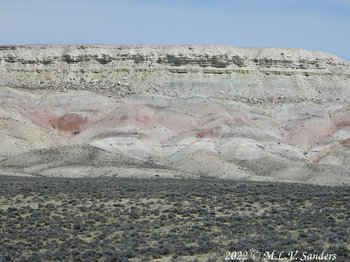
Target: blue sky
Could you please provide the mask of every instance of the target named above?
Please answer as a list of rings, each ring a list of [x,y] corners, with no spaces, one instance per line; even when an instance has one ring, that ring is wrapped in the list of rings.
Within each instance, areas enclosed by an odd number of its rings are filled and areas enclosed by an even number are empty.
[[[275,47],[304,48],[329,52],[350,60],[350,0],[171,0],[56,0],[0,0],[0,44],[214,44],[250,47]]]

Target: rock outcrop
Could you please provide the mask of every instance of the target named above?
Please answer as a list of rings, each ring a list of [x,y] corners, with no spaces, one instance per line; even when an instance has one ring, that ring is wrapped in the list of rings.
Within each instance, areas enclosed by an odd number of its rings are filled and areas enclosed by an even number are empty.
[[[0,51],[0,85],[33,89],[78,89],[109,92],[121,96],[148,94],[160,94],[170,96],[178,96],[183,94],[182,87],[187,95],[195,95],[199,93],[212,96],[230,98],[257,98],[269,99],[272,93],[278,96],[288,97],[295,100],[306,99],[322,100],[349,99],[346,91],[350,76],[350,68],[349,63],[334,56],[322,53],[303,50],[283,49],[236,48],[228,47],[206,46],[165,46],[161,47],[153,46],[1,46]],[[331,88],[332,98],[328,95]]]
[[[5,173],[19,173],[42,175],[65,175],[84,176],[89,168],[89,175],[138,175],[216,177],[244,180],[271,180],[326,184],[350,183],[350,146],[350,63],[339,58],[325,53],[297,49],[257,48],[239,48],[215,46],[0,46],[0,161],[0,168]],[[93,166],[86,157],[94,152],[121,160],[106,161],[95,157]],[[58,156],[64,152],[68,156],[59,161],[51,153],[57,151]],[[40,159],[41,150],[50,152],[50,158]],[[75,162],[69,161],[76,153],[80,155]],[[18,161],[26,164],[26,168],[14,165]],[[127,171],[128,162],[133,163]]]

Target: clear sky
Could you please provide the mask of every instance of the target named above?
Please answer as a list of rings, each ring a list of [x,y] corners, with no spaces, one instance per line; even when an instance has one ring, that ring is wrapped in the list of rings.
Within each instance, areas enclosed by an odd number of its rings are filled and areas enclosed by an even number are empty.
[[[350,0],[168,0],[32,0],[0,0],[0,44],[214,44],[250,47],[279,47],[302,48],[329,52],[340,56],[350,61]]]

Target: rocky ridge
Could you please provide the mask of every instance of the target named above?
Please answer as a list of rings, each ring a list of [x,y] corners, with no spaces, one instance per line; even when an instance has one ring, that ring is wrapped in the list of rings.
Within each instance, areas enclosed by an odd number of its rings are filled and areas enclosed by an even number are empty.
[[[350,183],[349,167],[350,115],[350,63],[335,56],[320,52],[297,49],[257,48],[241,48],[218,46],[0,46],[0,161],[0,169],[4,173],[14,173],[51,176],[115,175],[132,176],[163,176],[218,177],[245,180],[291,181],[324,184],[335,184]],[[94,158],[93,164],[86,164],[87,156],[91,156],[94,152],[115,160],[107,162],[101,158]],[[67,156],[60,161],[55,158],[53,151]],[[41,151],[50,153],[50,159],[40,157]],[[75,155],[80,155],[74,163],[69,159]],[[26,167],[13,165],[19,161]]]
[[[350,68],[349,63],[337,57],[323,53],[297,49],[239,48],[219,46],[82,46],[0,46],[0,85],[36,89],[78,89],[109,92],[122,96],[145,94],[163,94],[169,96],[180,96],[183,90],[174,90],[173,86],[191,86],[184,91],[190,95],[198,94],[194,89],[201,88],[200,92],[207,94],[212,88],[223,87],[217,94],[209,93],[210,96],[237,98],[251,97],[249,93],[253,91],[256,98],[268,99],[271,90],[279,96],[284,94],[296,100],[304,99],[313,99],[326,100],[331,98],[326,94],[321,94],[331,87],[337,98],[349,100],[348,96],[344,97],[344,80],[349,81],[350,75]],[[312,94],[305,94],[303,86],[310,86],[313,90]],[[281,78],[285,83],[274,83]],[[318,86],[320,78],[323,83]],[[211,83],[208,79],[214,79]],[[326,82],[328,87],[323,86]]]

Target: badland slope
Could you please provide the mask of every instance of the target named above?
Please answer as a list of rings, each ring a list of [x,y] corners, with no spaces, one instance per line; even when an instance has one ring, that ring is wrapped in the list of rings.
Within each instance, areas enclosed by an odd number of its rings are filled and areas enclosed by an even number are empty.
[[[213,177],[243,180],[286,181],[335,185],[350,183],[350,63],[330,54],[299,49],[257,48],[240,48],[221,46],[51,46],[0,46],[0,171],[5,174],[17,174],[51,176],[166,176]]]

